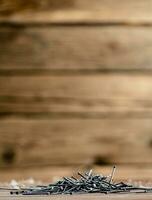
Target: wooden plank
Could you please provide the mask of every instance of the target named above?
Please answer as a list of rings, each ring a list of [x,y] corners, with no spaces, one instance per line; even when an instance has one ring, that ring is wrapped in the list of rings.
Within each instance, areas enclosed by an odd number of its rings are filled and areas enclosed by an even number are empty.
[[[0,77],[0,113],[2,117],[5,114],[22,114],[23,116],[27,114],[47,117],[50,113],[50,116],[66,117],[81,117],[86,118],[91,117],[95,118],[110,117],[152,117],[152,81],[151,76],[141,75],[129,76],[131,75],[113,74],[103,74],[101,75],[93,75],[65,76],[67,75],[59,76],[18,76]]]
[[[126,195],[122,194],[114,194],[110,195],[98,194],[89,194],[91,195],[86,194],[82,195],[81,194],[70,196],[71,195],[64,196],[66,195],[57,195],[53,196],[53,199],[56,200],[88,200],[115,200],[119,198],[119,199],[128,200],[151,200],[152,196],[151,194],[147,194],[143,193],[139,195],[135,194],[130,194]],[[9,200],[10,194],[7,192],[2,191],[2,196],[1,194],[0,200]],[[40,195],[39,200],[49,200],[50,198],[50,196],[41,196]],[[19,195],[17,196],[13,195],[15,196],[11,196],[11,199],[14,200],[20,200],[20,196]],[[35,200],[38,198],[34,196],[30,197],[31,200]],[[28,199],[24,196],[22,196],[23,198],[21,199],[25,200]]]
[[[38,97],[21,97],[15,96],[13,97],[0,97],[0,113],[1,117],[6,115],[15,115],[39,117],[60,117],[58,118],[65,117],[75,117],[92,118],[113,117],[151,117],[152,115],[152,100],[146,99],[121,99],[117,98],[107,99],[102,98],[98,99],[94,98],[68,98],[56,97],[58,98],[51,97],[45,98],[37,96]]]
[[[48,97],[66,97],[85,98],[89,97],[94,98],[104,98],[109,97],[115,95],[115,98],[121,98],[126,97],[131,98],[139,97],[144,98],[148,95],[147,97],[151,97],[151,93],[149,93],[152,85],[151,76],[147,76],[141,75],[137,76],[121,75],[113,74],[111,75],[94,75],[82,76],[84,75],[78,76],[65,76],[67,75],[61,76],[18,76],[0,77],[0,95],[3,96],[29,96],[34,97],[39,96],[43,98]]]
[[[0,148],[1,166],[6,166],[12,164],[12,166],[28,166],[35,165],[39,166],[48,165],[78,165],[85,164],[89,165],[96,164],[110,164],[114,163],[131,164],[152,164],[152,159],[151,155],[152,147],[152,137],[151,133],[152,127],[151,119],[98,119],[94,120],[88,119],[84,120],[78,119],[73,119],[69,120],[63,119],[51,120],[47,119],[43,120],[27,120],[16,118],[0,120]]]
[[[151,70],[152,62],[152,58],[151,54],[152,50],[152,28],[137,27],[126,28],[128,27],[83,27],[79,26],[75,27],[67,27],[60,26],[56,27],[40,27],[35,28],[29,27],[23,29],[0,27],[0,41],[1,45],[0,50],[0,72],[10,72],[11,74],[24,73],[66,73],[64,72],[77,73],[98,72],[102,71],[106,72],[111,70],[124,71],[133,71],[137,70],[146,71]]]
[[[152,16],[151,12],[152,8],[152,0],[129,0],[125,1],[117,0],[99,0],[101,1],[95,0],[94,1],[88,0],[72,0],[48,1],[30,2],[30,1],[23,5],[23,1],[18,1],[17,0],[18,4],[14,1],[7,0],[8,4],[1,4],[0,13],[9,14],[16,13],[12,16],[8,17],[1,17],[1,21],[9,22],[24,23],[92,23],[96,22],[103,23],[121,23],[128,24],[132,23],[137,24],[151,24],[152,20]],[[17,11],[20,14],[16,14]],[[32,11],[25,12],[29,10]]]
[[[34,166],[36,167],[24,168],[4,169],[0,169],[0,175],[1,179],[0,186],[4,186],[4,182],[9,182],[14,179],[18,181],[22,181],[25,185],[27,179],[28,181],[30,176],[31,177],[37,182],[38,181],[42,181],[43,183],[47,183],[54,182],[63,177],[69,177],[73,175],[76,176],[77,171],[83,172],[88,171],[88,168],[83,166],[53,166],[48,166],[38,167]],[[114,181],[127,181],[138,184],[143,184],[150,187],[151,186],[152,176],[152,170],[151,165],[147,166],[141,166],[139,167],[138,165],[134,166],[122,165],[118,165],[117,168],[114,178]],[[101,174],[108,176],[111,172],[112,166],[91,166],[91,169],[93,169],[93,172]]]

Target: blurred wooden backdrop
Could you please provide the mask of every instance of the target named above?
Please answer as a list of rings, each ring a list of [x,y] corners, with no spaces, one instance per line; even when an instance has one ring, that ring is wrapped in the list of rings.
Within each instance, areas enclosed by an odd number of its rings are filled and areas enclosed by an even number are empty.
[[[152,0],[46,0],[42,1],[0,0],[0,7],[0,132],[0,167],[11,167],[56,166],[71,166],[82,165],[87,166],[109,164],[130,164],[138,166],[145,165],[151,168],[152,164],[152,42]]]

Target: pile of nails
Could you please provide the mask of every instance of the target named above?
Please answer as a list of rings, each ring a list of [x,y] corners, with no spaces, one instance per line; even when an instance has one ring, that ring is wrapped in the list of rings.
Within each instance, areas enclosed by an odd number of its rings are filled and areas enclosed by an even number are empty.
[[[53,184],[49,184],[48,186],[37,186],[33,188],[27,188],[14,191],[13,190],[9,193],[13,194],[32,195],[49,195],[70,194],[75,194],[96,193],[102,193],[106,194],[113,193],[143,193],[152,192],[152,188],[142,187],[136,187],[132,185],[121,182],[119,183],[115,183],[113,182],[113,178],[115,170],[115,167],[113,167],[112,171],[110,175],[111,176],[106,176],[95,174],[91,170],[83,174],[82,174],[78,172],[79,178],[71,177],[70,178],[64,177],[60,180],[57,182]]]

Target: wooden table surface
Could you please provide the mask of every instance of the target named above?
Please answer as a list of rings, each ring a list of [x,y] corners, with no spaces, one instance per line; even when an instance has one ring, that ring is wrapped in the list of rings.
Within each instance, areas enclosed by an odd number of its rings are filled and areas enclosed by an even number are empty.
[[[8,199],[15,200],[21,200],[19,199],[26,200],[45,200],[65,200],[116,200],[120,199],[125,200],[151,200],[152,198],[152,194],[111,194],[113,195],[109,194],[110,195],[97,194],[75,195],[67,195],[49,196],[12,196],[10,195],[6,192],[0,192],[0,200],[10,200]]]
[[[48,182],[54,181],[59,179],[63,176],[68,176],[75,175],[77,171],[82,171],[83,173],[84,168],[80,168],[76,169],[76,167],[41,167],[43,168],[28,169],[8,170],[0,171],[0,180],[4,182],[8,181],[12,179],[21,180],[31,177],[33,177],[35,181],[40,180],[43,182]],[[130,200],[151,200],[152,198],[152,193],[142,194],[110,194],[106,195],[100,194],[96,194],[71,195],[46,196],[11,196],[8,192],[0,190],[0,200],[20,200],[20,199],[24,200],[28,199],[33,200],[39,200],[43,199],[48,200],[48,199],[57,200],[61,199],[62,200],[97,200],[95,199],[102,200],[113,200],[117,199]],[[128,166],[118,166],[115,174],[114,181],[115,182],[122,180],[122,181],[126,182],[130,181],[135,184],[142,184],[151,187],[152,185],[152,168],[150,167],[146,167],[142,166],[138,167]],[[105,167],[93,166],[93,171],[97,173],[100,173],[106,175],[110,174],[111,170],[111,167]]]

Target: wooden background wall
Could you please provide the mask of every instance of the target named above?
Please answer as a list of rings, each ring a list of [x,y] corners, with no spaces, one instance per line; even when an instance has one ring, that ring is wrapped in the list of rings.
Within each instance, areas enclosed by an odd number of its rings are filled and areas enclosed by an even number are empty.
[[[152,0],[129,0],[125,1],[119,0],[61,0],[59,1],[42,1],[38,4],[34,1],[23,6],[21,1],[2,1],[0,8],[1,13],[0,22],[0,167],[15,167],[53,165],[62,165],[66,166],[77,165],[111,164],[115,163],[122,164],[142,164],[152,166]]]

